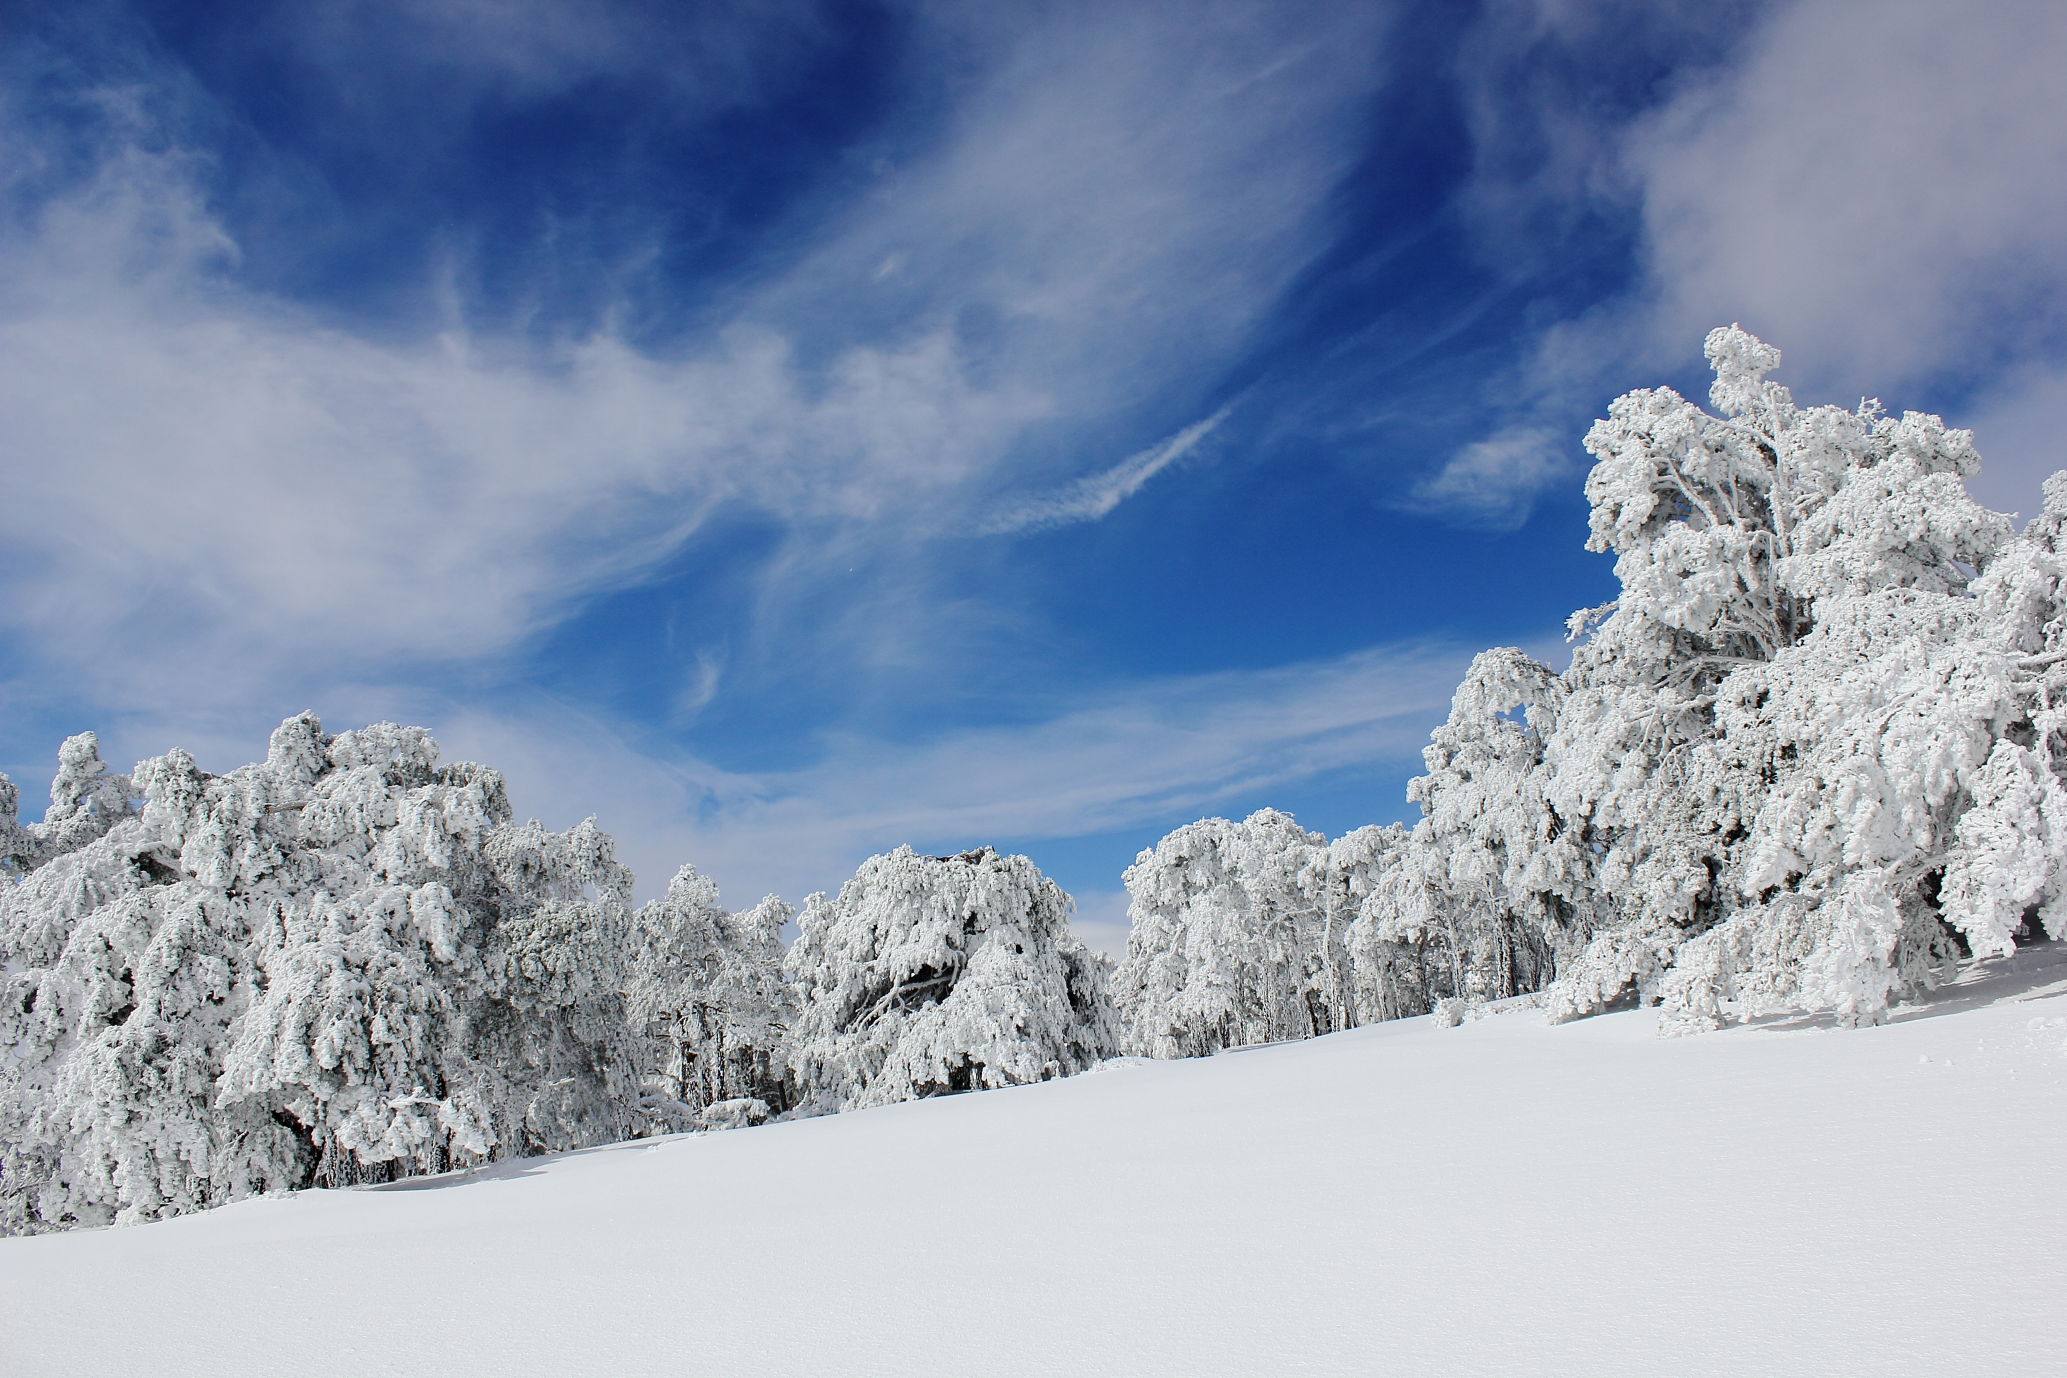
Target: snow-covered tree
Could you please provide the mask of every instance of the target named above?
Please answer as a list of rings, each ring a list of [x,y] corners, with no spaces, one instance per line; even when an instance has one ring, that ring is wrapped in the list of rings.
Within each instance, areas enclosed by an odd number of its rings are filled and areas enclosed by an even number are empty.
[[[627,1136],[635,1127],[636,1047],[621,1008],[629,879],[592,823],[562,834],[512,823],[500,777],[476,765],[441,765],[425,732],[386,724],[330,737],[306,714],[281,724],[264,762],[212,777],[180,750],[139,765],[133,779],[144,807],[135,813],[71,743],[60,781],[86,808],[57,811],[69,850],[44,851],[34,868],[0,890],[0,1050],[0,1220],[12,1231],[155,1217],[277,1188],[375,1179]],[[115,821],[75,827],[87,812]]]
[[[112,828],[73,830],[85,845],[57,851],[46,832],[36,868],[0,893],[0,960],[8,974],[0,1005],[0,1076],[0,1227],[9,1232],[172,1214],[254,1191],[294,1185],[303,1171],[295,1135],[261,1115],[215,1112],[213,1086],[231,1023],[252,987],[248,936],[227,896],[178,873],[179,846],[163,835],[167,800],[158,786],[172,774],[147,762],[139,771],[151,814],[140,820],[123,804]],[[76,737],[67,743],[56,796],[87,775]]]
[[[1944,977],[1957,961],[2067,928],[2067,473],[2047,482],[2044,511],[2019,534],[1965,490],[1979,464],[1969,435],[1923,413],[1802,406],[1769,378],[1779,352],[1736,327],[1711,332],[1705,348],[1715,376],[1706,410],[1665,387],[1623,395],[1589,434],[1590,549],[1614,555],[1619,597],[1571,619],[1577,652],[1562,675],[1510,648],[1479,656],[1425,753],[1428,770],[1410,789],[1424,815],[1410,833],[1365,841],[1353,920],[1343,929],[1341,882],[1295,879],[1319,838],[1254,839],[1220,819],[1181,828],[1129,872],[1138,921],[1117,994],[1143,1051],[1190,1051],[1292,1025],[1260,1018],[1233,1034],[1238,1000],[1268,989],[1274,1011],[1290,1010],[1300,961],[1325,975],[1347,958],[1351,1019],[1393,1017],[1444,999],[1483,999],[1542,985],[1552,1017],[1569,1018],[1629,997],[1662,1005],[1667,1028],[1695,1029],[1775,1010],[1824,1010],[1856,1023]],[[1254,914],[1293,943],[1253,942],[1233,916]],[[1324,918],[1318,935],[1302,927],[1307,899]],[[1269,969],[1231,975],[1236,953]]]
[[[0,776],[0,862],[24,869],[93,841],[132,813],[130,778],[109,772],[100,756],[98,735],[86,731],[64,740],[41,822],[21,826],[18,817],[19,790]]]
[[[1594,548],[1615,550],[1622,595],[1575,658],[1569,694],[1545,756],[1550,804],[1583,831],[1597,858],[1588,899],[1607,917],[1593,942],[1559,977],[1553,1012],[1582,1014],[1631,987],[1692,1027],[1773,1008],[1817,1008],[1864,1020],[1943,970],[1962,920],[1940,902],[1950,843],[1995,745],[2020,717],[2020,691],[2001,628],[1970,584],[2010,541],[2009,521],[1972,501],[1963,483],[1978,467],[1969,435],[1922,414],[1801,406],[1766,377],[1780,355],[1739,329],[1710,334],[1714,415],[1661,388],[1620,398],[1591,434]]]
[[[673,1127],[690,1128],[713,1104],[751,1100],[764,1105],[763,1114],[782,1111],[791,1099],[782,1048],[795,1012],[794,992],[783,972],[782,929],[794,912],[773,894],[740,915],[720,908],[716,883],[687,865],[671,881],[665,898],[642,907],[635,916],[636,952],[626,1006],[631,1022],[659,1043],[658,1070],[646,1101],[651,1112]]]
[[[1330,931],[1340,934],[1345,957],[1343,1027],[1423,1014],[1452,987],[1449,953],[1444,926],[1434,920],[1438,905],[1424,854],[1427,844],[1401,825],[1359,827],[1328,844]]]
[[[812,895],[798,918],[800,934],[788,958],[801,998],[787,1054],[804,1110],[825,1111],[859,1108],[955,1092],[1035,1082],[1082,1071],[1114,1051],[1106,966],[1068,930],[1071,900],[1024,856],[1001,856],[987,848],[947,857],[921,856],[903,847],[865,862],[835,896]]]
[[[28,868],[31,858],[31,848],[28,835],[19,822],[19,789],[4,773],[0,771],[0,881],[16,878]]]
[[[1565,894],[1585,872],[1585,861],[1543,793],[1544,738],[1555,726],[1565,686],[1549,668],[1511,647],[1476,656],[1454,698],[1451,712],[1423,752],[1427,773],[1410,783],[1408,796],[1424,810],[1408,853],[1401,858],[1403,883],[1424,893],[1417,904],[1390,896],[1394,918],[1376,929],[1379,936],[1433,946],[1447,970],[1431,973],[1442,995],[1470,1000],[1496,999],[1539,988],[1551,976],[1554,953],[1571,949],[1583,928]]]
[[[1290,816],[1267,808],[1238,823],[1216,818],[1184,826],[1141,854],[1125,874],[1131,926],[1127,950],[1114,979],[1114,997],[1130,1052],[1157,1057],[1197,1056],[1233,1046],[1305,1037],[1347,1026],[1342,975],[1343,911],[1330,903],[1329,850],[1325,838],[1300,827]]]
[[[1403,838],[1403,830],[1397,827],[1365,826],[1327,843],[1325,856],[1318,870],[1321,891],[1316,898],[1320,916],[1318,940],[1318,972],[1309,994],[1316,1025],[1339,1030],[1366,1021],[1371,1017],[1361,1013],[1364,1002],[1357,975],[1357,962],[1352,937],[1365,904]]]

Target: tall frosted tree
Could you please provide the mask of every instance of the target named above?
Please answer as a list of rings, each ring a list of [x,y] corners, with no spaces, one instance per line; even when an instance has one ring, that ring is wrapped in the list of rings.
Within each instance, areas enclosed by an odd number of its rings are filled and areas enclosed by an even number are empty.
[[[1971,787],[1972,807],[1960,817],[1942,891],[1944,902],[1967,941],[1978,951],[1999,951],[2020,936],[2067,936],[2067,739],[2067,553],[2067,473],[2057,473],[2045,482],[2042,510],[1973,583],[1973,592],[1995,630],[1994,649],[2004,658],[1998,669],[2014,695],[2014,708]]]
[[[1572,1018],[1629,998],[1661,1006],[1663,1027],[1689,1031],[1780,1010],[1815,1010],[1862,1023],[1947,976],[1959,961],[2067,930],[2067,473],[2046,483],[2044,509],[2021,533],[1966,492],[1979,463],[1969,434],[1923,413],[1801,405],[1769,378],[1780,353],[1734,326],[1706,338],[1714,379],[1706,409],[1663,387],[1626,393],[1589,432],[1590,549],[1615,556],[1616,600],[1573,616],[1573,662],[1561,675],[1511,647],[1474,661],[1409,793],[1424,815],[1412,829],[1334,843],[1314,880],[1319,838],[1212,819],[1175,832],[1128,872],[1137,926],[1116,989],[1134,1047],[1169,1054],[1299,1033],[1294,995],[1319,975],[1337,1006],[1357,1020],[1411,1014],[1446,996],[1486,998],[1542,986],[1552,1018]]]
[[[1875,1019],[1890,1000],[1931,982],[1957,953],[1962,912],[1942,904],[1948,849],[1996,742],[2019,734],[2020,694],[1999,623],[1970,585],[2011,540],[2008,520],[1975,504],[1963,483],[1979,466],[1968,434],[1923,414],[1801,406],[1767,376],[1779,352],[1734,327],[1709,335],[1713,414],[1662,388],[1625,395],[1590,433],[1593,548],[1615,551],[1622,592],[1575,658],[1567,699],[1545,757],[1547,798],[1562,817],[1582,830],[1596,858],[1588,894],[1571,897],[1605,915],[1599,934],[1562,974],[1551,996],[1555,1014],[1585,1013],[1630,987],[1691,1028],[1773,1008],[1829,1009],[1848,1019]]]
[[[822,1112],[858,1108],[963,1091],[1030,1083],[1083,1071],[1114,1051],[1105,962],[1069,932],[1070,899],[1025,856],[1002,856],[987,848],[947,857],[923,856],[903,847],[867,860],[836,895],[807,898],[789,961],[801,998],[787,1057],[805,1109]]]
[[[28,868],[31,854],[28,835],[19,822],[20,790],[4,773],[0,771],[0,880],[16,878]]]
[[[1453,992],[1446,926],[1435,920],[1439,909],[1425,839],[1395,824],[1357,828],[1328,844],[1330,931],[1340,934],[1346,964],[1341,974],[1345,1010],[1340,1022],[1342,1028],[1426,1013],[1436,999]]]
[[[11,862],[18,870],[34,866],[43,860],[76,849],[108,831],[133,812],[130,778],[109,772],[100,755],[97,734],[88,731],[67,738],[61,746],[42,821],[22,826],[18,816],[19,791],[0,775],[0,864]]]

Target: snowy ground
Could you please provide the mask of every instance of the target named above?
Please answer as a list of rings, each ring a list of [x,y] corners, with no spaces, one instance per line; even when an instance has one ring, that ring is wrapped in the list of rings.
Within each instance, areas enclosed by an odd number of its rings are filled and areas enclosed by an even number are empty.
[[[272,1198],[146,1228],[0,1241],[0,1373],[30,1375],[603,1374],[1115,1374],[2028,1375],[2061,1370],[2056,1284],[2067,1268],[2067,1198],[2054,1181],[2067,1139],[2067,952],[2039,948],[1881,1029],[1847,1032],[1784,1024],[1666,1042],[1634,1011],[1549,1029],[1530,1011],[1438,1030],[1423,1019],[1193,1062],[1121,1065],[1064,1083],[874,1110],[831,1119],[618,1147],[393,1188]]]

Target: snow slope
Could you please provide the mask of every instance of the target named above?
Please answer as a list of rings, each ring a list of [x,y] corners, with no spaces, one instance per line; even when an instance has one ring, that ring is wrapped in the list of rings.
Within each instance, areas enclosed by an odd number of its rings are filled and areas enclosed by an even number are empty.
[[[720,1134],[650,1141],[390,1188],[270,1198],[144,1228],[0,1241],[0,1374],[55,1374],[1268,1374],[2017,1375],[2059,1371],[2055,1284],[2067,1266],[2067,1208],[2053,1178],[2067,1135],[2067,951],[2048,945],[1992,967],[1887,1027],[1852,1032],[1783,1023],[1676,1041],[1653,1038],[1649,1013],[1616,1013],[1554,1028],[1526,1010],[1439,1030],[1424,1018],[1191,1062],[1118,1065],[1068,1081]]]

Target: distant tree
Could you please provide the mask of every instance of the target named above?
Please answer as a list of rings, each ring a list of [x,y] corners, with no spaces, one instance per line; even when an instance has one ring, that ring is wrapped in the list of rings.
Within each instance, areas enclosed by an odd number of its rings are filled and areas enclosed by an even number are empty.
[[[4,773],[0,771],[0,882],[16,879],[28,869],[33,854],[29,836],[19,821],[19,789]]]
[[[865,1107],[955,1092],[1036,1082],[1082,1071],[1114,1051],[1105,963],[1069,932],[1070,899],[1024,856],[1001,856],[987,848],[947,857],[920,856],[903,847],[865,862],[835,896],[812,895],[798,918],[800,935],[788,958],[801,1000],[787,1055],[805,1109],[819,1112]]]
[[[1346,960],[1343,1028],[1425,1013],[1454,983],[1444,978],[1452,970],[1446,929],[1435,921],[1437,892],[1426,887],[1425,839],[1418,842],[1401,824],[1357,828],[1329,844],[1331,931],[1339,932]]]
[[[1321,915],[1318,972],[1308,996],[1316,1026],[1342,1030],[1370,1020],[1363,1010],[1356,978],[1352,935],[1367,900],[1386,868],[1404,833],[1396,824],[1391,827],[1365,826],[1326,844],[1326,852],[1318,871],[1321,889],[1316,901]]]
[[[1233,1046],[1305,1037],[1347,1026],[1340,948],[1343,912],[1331,899],[1327,841],[1276,810],[1261,810],[1240,823],[1215,818],[1184,826],[1141,854],[1125,874],[1131,927],[1127,951],[1115,977],[1114,994],[1129,1051],[1155,1057],[1198,1056]]]
[[[86,731],[66,739],[59,750],[59,763],[50,788],[50,797],[41,822],[22,826],[13,805],[0,809],[0,816],[12,821],[10,832],[21,863],[31,865],[87,844],[133,813],[130,778],[109,772],[100,756],[97,734]],[[18,804],[18,792],[10,785],[4,787],[10,799]]]
[[[649,1110],[675,1129],[691,1127],[714,1105],[732,1101],[759,1101],[765,1113],[782,1111],[791,1099],[782,1051],[795,1010],[795,995],[783,972],[782,929],[794,912],[773,894],[741,915],[720,908],[716,883],[687,865],[672,879],[665,897],[641,908],[634,918],[636,941],[627,1001],[630,1020],[659,1043],[658,1067],[647,1097]]]
[[[1543,794],[1545,736],[1555,725],[1564,687],[1554,672],[1517,649],[1503,647],[1476,656],[1453,700],[1451,712],[1423,752],[1427,773],[1411,782],[1407,795],[1424,810],[1405,862],[1415,884],[1429,891],[1422,913],[1409,909],[1386,936],[1417,941],[1434,939],[1449,970],[1435,974],[1443,995],[1471,1000],[1497,999],[1537,989],[1552,976],[1553,953],[1572,948],[1573,906],[1559,892],[1585,868]]]

